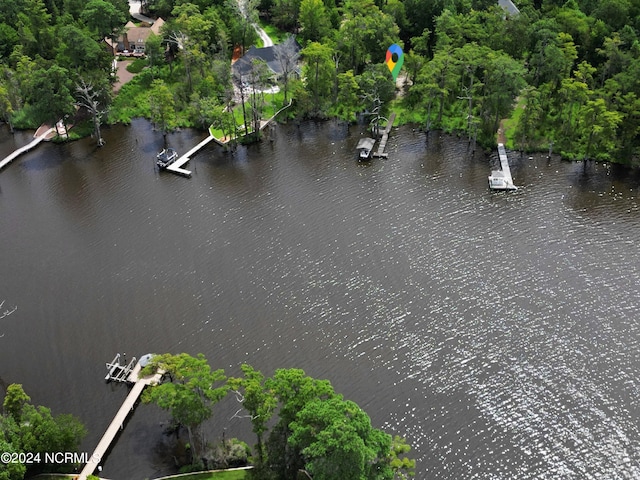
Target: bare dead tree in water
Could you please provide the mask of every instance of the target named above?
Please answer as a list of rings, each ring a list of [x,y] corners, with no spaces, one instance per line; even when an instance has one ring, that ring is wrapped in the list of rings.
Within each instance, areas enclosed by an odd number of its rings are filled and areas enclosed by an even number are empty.
[[[3,310],[4,305],[6,300],[2,300],[0,303],[0,320],[1,320],[9,316],[14,313],[17,309],[17,305],[12,308],[7,308]],[[4,337],[4,333],[0,335],[0,338]]]
[[[76,86],[76,90],[78,98],[75,104],[86,109],[91,114],[94,127],[94,134],[96,138],[98,146],[103,146],[105,142],[102,137],[100,127],[103,116],[105,112],[102,108],[102,103],[101,99],[102,93],[90,83],[86,83],[84,79],[80,79],[80,81]]]

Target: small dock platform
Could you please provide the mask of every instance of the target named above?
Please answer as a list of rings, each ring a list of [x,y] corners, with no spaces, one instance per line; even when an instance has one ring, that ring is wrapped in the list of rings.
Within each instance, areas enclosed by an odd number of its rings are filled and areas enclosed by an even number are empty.
[[[384,158],[388,158],[388,153],[385,152],[386,145],[388,140],[388,137],[394,122],[396,116],[395,112],[392,112],[389,118],[378,147],[377,151],[373,153],[373,157]]]
[[[142,366],[141,361],[135,362],[135,366],[130,370],[126,370],[135,360],[135,359],[127,365],[119,365],[119,353],[111,364],[107,364],[108,371],[107,380],[112,372],[118,376],[117,380],[133,384],[132,388],[101,439],[89,460],[79,475],[78,480],[86,480],[88,476],[92,475],[100,463],[102,463],[108,449],[119,431],[124,428],[124,423],[129,414],[135,407],[137,401],[142,392],[147,385],[154,385],[160,382],[164,372],[158,371],[155,375],[144,377],[139,377]],[[114,369],[114,367],[123,367],[126,371],[126,377],[122,377],[122,370]]]
[[[488,177],[490,190],[515,190],[518,188],[514,185],[508,161],[508,158],[503,143],[498,143],[498,151],[501,167],[501,171],[492,171],[490,176]]]

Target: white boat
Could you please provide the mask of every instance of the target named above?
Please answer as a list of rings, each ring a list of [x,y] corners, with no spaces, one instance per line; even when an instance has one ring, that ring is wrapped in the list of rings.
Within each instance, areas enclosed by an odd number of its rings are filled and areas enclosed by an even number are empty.
[[[513,183],[511,179],[506,176],[503,171],[492,171],[490,176],[488,178],[489,188],[493,190],[516,190],[517,188]]]
[[[371,152],[375,143],[375,140],[371,138],[366,137],[361,139],[360,139],[356,149],[359,150],[359,160],[367,160],[371,158]]]
[[[162,169],[166,168],[170,165],[178,158],[178,154],[175,150],[171,148],[167,148],[162,150],[161,152],[157,154],[157,166]]]

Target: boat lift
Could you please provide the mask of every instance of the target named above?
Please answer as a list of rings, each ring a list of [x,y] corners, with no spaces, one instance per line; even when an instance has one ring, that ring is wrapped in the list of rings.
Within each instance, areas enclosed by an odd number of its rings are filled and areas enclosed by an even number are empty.
[[[135,356],[129,363],[121,363],[121,357],[119,352],[110,363],[106,363],[106,367],[108,371],[107,375],[105,377],[105,382],[116,381],[126,383],[130,383],[130,375],[137,363],[137,360]],[[126,362],[126,357],[123,361]]]

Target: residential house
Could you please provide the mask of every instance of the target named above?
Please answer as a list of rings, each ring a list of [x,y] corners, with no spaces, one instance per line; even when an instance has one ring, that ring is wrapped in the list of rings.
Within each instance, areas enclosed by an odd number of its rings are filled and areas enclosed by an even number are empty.
[[[235,78],[240,78],[242,83],[249,83],[248,79],[252,70],[252,61],[255,59],[260,59],[264,61],[276,78],[282,75],[283,70],[281,62],[276,54],[276,50],[280,45],[273,46],[258,48],[253,46],[240,58],[233,63],[232,67],[232,71]],[[290,42],[290,46],[293,52],[297,53],[301,50],[301,46],[292,36],[284,42]],[[299,65],[296,65],[295,73],[299,75]]]
[[[118,40],[117,51],[120,52],[135,54],[140,55],[145,53],[145,43],[151,34],[161,35],[160,31],[165,22],[162,18],[158,18],[151,26],[137,26],[130,21],[125,26],[125,30],[123,34]]]

